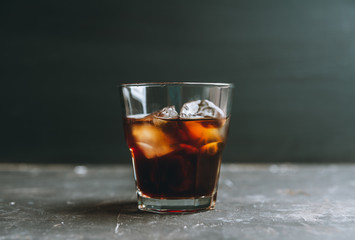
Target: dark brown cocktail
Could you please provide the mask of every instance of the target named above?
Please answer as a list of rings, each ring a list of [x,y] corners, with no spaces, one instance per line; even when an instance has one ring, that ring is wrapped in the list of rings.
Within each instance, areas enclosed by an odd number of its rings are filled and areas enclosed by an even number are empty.
[[[226,141],[231,112],[231,100],[233,84],[224,83],[170,82],[161,83],[143,83],[121,84],[120,89],[123,114],[125,137],[131,153],[136,187],[138,210],[158,213],[195,212],[213,209],[216,203],[217,190],[222,154]]]
[[[221,156],[225,143],[229,122],[229,118],[212,119],[214,118],[198,119],[163,119],[152,115],[141,118],[125,118],[125,132],[126,140],[132,154],[132,158],[135,174],[136,182],[138,190],[143,197],[165,199],[198,198],[206,196],[211,196],[215,194],[218,179],[221,160]]]

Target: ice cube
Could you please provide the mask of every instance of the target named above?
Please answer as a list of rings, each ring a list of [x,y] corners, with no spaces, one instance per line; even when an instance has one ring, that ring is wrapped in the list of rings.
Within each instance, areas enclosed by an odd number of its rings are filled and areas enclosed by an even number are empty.
[[[213,143],[209,143],[205,145],[201,148],[201,152],[205,154],[212,155],[214,155],[221,152],[224,144],[221,142],[211,142]]]
[[[225,117],[225,113],[218,107],[212,102],[208,100],[195,100],[197,101],[193,101],[185,103],[182,107],[180,113],[180,118],[185,119],[207,118],[221,118]]]
[[[219,142],[223,140],[223,139],[220,132],[218,128],[206,127],[204,123],[199,121],[187,121],[184,123],[189,137],[192,140],[196,143],[200,145],[204,145],[211,142]]]
[[[154,115],[157,117],[167,119],[175,119],[179,117],[179,115],[175,108],[175,106],[168,106],[164,108],[158,112],[157,111]]]
[[[132,127],[132,134],[135,140],[137,146],[142,152],[146,158],[150,159],[155,157],[159,157],[169,153],[175,150],[172,146],[176,145],[175,144],[174,140],[170,138],[159,128],[153,126],[149,124],[144,124],[142,125],[136,125]]]

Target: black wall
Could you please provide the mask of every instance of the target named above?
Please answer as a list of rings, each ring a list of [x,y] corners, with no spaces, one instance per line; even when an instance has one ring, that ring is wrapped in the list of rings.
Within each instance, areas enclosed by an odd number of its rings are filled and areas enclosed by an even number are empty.
[[[0,162],[130,163],[130,157],[123,138],[119,99],[116,84],[124,82],[162,81],[188,81],[233,82],[235,86],[233,113],[228,146],[225,152],[224,162],[293,162],[355,161],[355,1],[345,0],[294,0],[267,1],[263,0],[209,1],[78,1],[13,1],[8,0],[0,2],[0,80],[0,104],[1,108],[0,129]]]

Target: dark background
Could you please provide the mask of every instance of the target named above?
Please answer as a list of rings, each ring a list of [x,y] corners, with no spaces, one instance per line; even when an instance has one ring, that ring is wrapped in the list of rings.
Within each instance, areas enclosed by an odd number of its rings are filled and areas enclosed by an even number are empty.
[[[355,162],[355,1],[345,0],[291,0],[269,1],[261,0],[211,1],[123,1],[114,0],[98,1],[71,0],[21,1],[5,0],[0,3],[1,50],[0,57],[0,104],[1,108],[0,129],[0,162],[130,163],[129,151],[124,143],[117,84],[125,82],[173,81],[233,82],[235,86],[232,120],[228,145],[224,155],[224,162]]]

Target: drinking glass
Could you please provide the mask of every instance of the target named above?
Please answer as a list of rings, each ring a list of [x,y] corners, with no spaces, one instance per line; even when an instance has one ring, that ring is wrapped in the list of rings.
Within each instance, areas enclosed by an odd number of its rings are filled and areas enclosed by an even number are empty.
[[[139,210],[161,213],[178,212],[195,212],[215,208],[222,153],[227,139],[231,108],[232,84],[224,83],[170,82],[163,82],[159,83],[145,83],[123,84],[119,87],[122,105],[125,139],[131,153]]]

